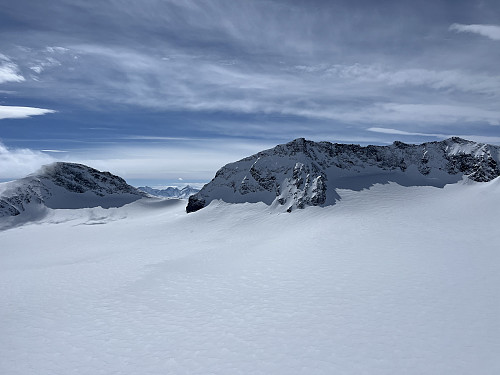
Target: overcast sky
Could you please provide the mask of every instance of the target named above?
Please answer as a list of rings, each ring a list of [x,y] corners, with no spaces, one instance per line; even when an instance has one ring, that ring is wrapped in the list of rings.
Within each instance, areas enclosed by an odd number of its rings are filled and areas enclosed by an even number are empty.
[[[118,174],[134,184],[209,181],[220,166],[294,138],[365,144],[386,144],[398,140],[416,143],[439,140],[454,135],[500,145],[500,2],[470,0],[374,1],[196,0],[50,0],[0,0],[0,179],[18,178],[36,170],[39,165],[56,160],[77,161]]]

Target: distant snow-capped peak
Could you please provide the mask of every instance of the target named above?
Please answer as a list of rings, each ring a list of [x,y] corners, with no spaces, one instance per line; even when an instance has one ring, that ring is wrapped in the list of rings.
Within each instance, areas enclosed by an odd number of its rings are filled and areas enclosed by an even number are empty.
[[[138,187],[138,189],[151,195],[155,196],[171,198],[178,198],[185,199],[194,194],[201,191],[188,185],[181,189],[174,187],[168,187],[164,189],[157,189],[146,186],[142,187]]]
[[[491,145],[473,142],[458,137],[454,137],[438,142],[431,142],[415,145],[397,141],[388,146],[366,146],[310,141],[300,138],[286,144],[279,145],[223,167],[217,172],[213,180],[197,193],[189,198],[187,212],[196,211],[206,206],[214,199],[220,199],[229,203],[257,202],[261,201],[269,205],[280,206],[290,211],[295,208],[302,208],[309,205],[322,206],[333,204],[340,198],[336,189],[360,190],[371,186],[376,183],[395,182],[405,186],[420,185],[442,187],[446,184],[457,182],[465,177],[473,181],[481,182],[490,181],[500,175],[500,147]]]

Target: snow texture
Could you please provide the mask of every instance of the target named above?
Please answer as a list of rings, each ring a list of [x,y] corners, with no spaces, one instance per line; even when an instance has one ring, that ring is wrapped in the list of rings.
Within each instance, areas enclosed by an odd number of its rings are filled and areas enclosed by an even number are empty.
[[[154,198],[137,191],[120,178],[81,165],[57,163],[26,179],[0,185],[4,215],[0,220],[0,375],[168,374],[173,375],[332,375],[438,374],[443,375],[500,374],[499,241],[500,177],[492,178],[498,171],[498,148],[455,139],[415,146],[398,143],[388,147],[335,145],[297,140],[222,168],[212,182],[198,194],[207,198],[205,209],[187,215],[184,200]],[[229,201],[262,201],[257,203],[229,204],[208,194],[219,194]],[[13,225],[12,220],[24,216],[31,219]],[[290,215],[285,212],[291,207],[304,207]]]
[[[141,199],[119,208],[51,209],[42,221],[0,231],[0,373],[4,375],[44,375],[131,374],[248,375],[415,374],[463,375],[500,373],[500,302],[498,298],[500,254],[498,225],[500,201],[500,178],[482,184],[466,180],[440,188],[377,183],[364,190],[337,189],[340,199],[333,207],[307,207],[290,215],[263,204],[229,204],[216,200],[199,212],[186,215],[183,200]]]
[[[361,190],[369,187],[376,183],[387,183],[391,181],[406,186],[431,186],[442,187],[446,184],[457,182],[465,176],[472,181],[485,182],[500,176],[500,147],[469,141],[456,137],[442,141],[413,145],[397,142],[389,146],[362,146],[349,144],[334,144],[327,142],[313,142],[300,138],[286,144],[259,153],[223,167],[217,172],[213,180],[198,193],[189,198],[187,212],[198,211],[216,198],[230,203],[261,202],[290,211],[307,206],[325,206],[334,204],[339,198],[337,189]]]

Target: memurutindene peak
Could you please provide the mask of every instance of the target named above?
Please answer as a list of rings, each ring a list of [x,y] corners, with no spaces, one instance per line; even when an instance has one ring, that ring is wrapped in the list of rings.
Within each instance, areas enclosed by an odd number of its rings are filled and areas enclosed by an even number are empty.
[[[479,182],[489,181],[499,176],[500,147],[466,140],[456,137],[437,142],[430,142],[417,145],[397,142],[387,146],[366,146],[310,141],[300,138],[293,141],[256,154],[225,166],[218,171],[212,181],[203,187],[200,192],[190,197],[186,210],[190,212],[196,211],[208,205],[212,200],[219,199],[229,203],[256,202],[262,201],[266,204],[284,208],[288,211],[307,206],[324,206],[334,204],[339,197],[335,189],[361,190],[377,183],[395,182],[407,186],[431,186],[442,187],[446,184],[458,182],[464,178]]]

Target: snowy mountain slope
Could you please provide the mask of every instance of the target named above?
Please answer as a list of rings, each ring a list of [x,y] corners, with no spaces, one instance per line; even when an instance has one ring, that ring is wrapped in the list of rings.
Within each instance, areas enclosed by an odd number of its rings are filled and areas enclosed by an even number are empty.
[[[7,222],[10,217],[22,216],[12,220],[25,221],[42,216],[46,213],[47,208],[57,209],[61,208],[68,209],[100,206],[104,208],[123,206],[145,196],[146,194],[127,184],[123,179],[108,172],[101,172],[85,165],[69,163],[58,162],[43,167],[36,173],[19,180],[0,184],[0,217],[3,223]]]
[[[396,182],[404,186],[442,186],[461,180],[464,176],[473,181],[489,181],[500,175],[500,147],[468,141],[454,137],[443,141],[413,145],[396,142],[389,146],[372,146],[362,147],[358,145],[308,141],[302,138],[293,141],[259,153],[223,167],[217,172],[213,180],[198,193],[189,198],[187,213],[201,209],[215,199],[220,199],[230,203],[255,202],[261,201],[275,207],[281,207],[289,211],[307,206],[324,206],[333,204],[340,198],[336,190],[343,188],[359,190],[369,187],[376,183]]]
[[[181,189],[174,187],[168,187],[165,189],[155,189],[148,186],[138,187],[138,189],[151,195],[159,197],[188,199],[190,196],[200,191],[200,190],[187,185]]]
[[[54,210],[40,222],[0,232],[0,307],[0,369],[1,375],[98,374],[242,375],[421,374],[459,375],[500,373],[500,339],[498,286],[500,282],[499,222],[500,182],[499,178],[485,183],[462,181],[439,188],[431,186],[403,186],[395,183],[377,184],[362,190],[336,189],[341,199],[332,207],[307,207],[288,216],[262,203],[237,205],[215,201],[199,212],[186,214],[181,200],[140,200],[119,208],[104,209]]]

